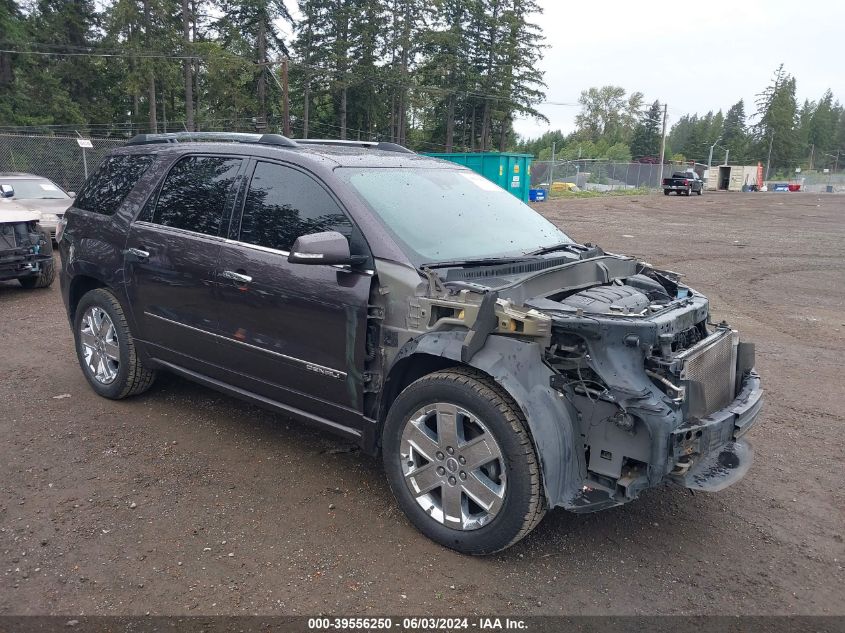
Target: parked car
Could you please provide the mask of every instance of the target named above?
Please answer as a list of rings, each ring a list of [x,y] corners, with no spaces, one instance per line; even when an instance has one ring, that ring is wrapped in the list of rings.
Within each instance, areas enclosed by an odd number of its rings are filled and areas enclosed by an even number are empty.
[[[57,225],[72,201],[74,193],[65,191],[57,184],[46,178],[26,173],[0,173],[0,185],[6,185],[12,188],[10,198],[22,205],[40,213],[40,227],[49,232],[52,238],[55,239]]]
[[[693,191],[698,195],[702,195],[703,191],[703,182],[696,172],[691,171],[685,172],[677,172],[673,173],[671,178],[664,178],[662,182],[664,195],[668,195],[673,191],[680,195],[690,196]]]
[[[552,506],[585,513],[622,504],[667,481],[696,490],[718,490],[742,478],[752,461],[746,435],[763,405],[760,379],[754,368],[754,348],[725,323],[711,324],[708,299],[681,282],[677,274],[573,240],[518,199],[464,166],[417,155],[390,143],[293,141],[278,135],[180,134],[138,136],[110,154],[87,182],[60,225],[61,287],[83,374],[97,394],[116,399],[144,392],[162,370],[342,434],[371,454],[381,454],[390,488],[411,522],[436,542],[469,554],[487,554],[507,547],[528,534]]]
[[[52,244],[49,234],[39,225],[39,214],[8,199],[5,194],[9,193],[8,185],[0,184],[0,281],[17,279],[21,286],[28,289],[48,287],[53,283],[55,273]]]

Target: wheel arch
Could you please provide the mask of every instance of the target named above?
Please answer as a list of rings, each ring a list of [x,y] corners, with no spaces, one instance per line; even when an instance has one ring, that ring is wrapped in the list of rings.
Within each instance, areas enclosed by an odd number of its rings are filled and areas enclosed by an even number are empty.
[[[103,281],[96,277],[85,274],[78,274],[71,279],[68,288],[68,314],[71,324],[75,321],[77,308],[79,303],[83,296],[92,290],[99,288],[106,288],[114,291]]]
[[[510,337],[490,336],[482,349],[467,363],[461,362],[461,349],[466,333],[462,331],[427,333],[410,341],[400,351],[388,374],[381,397],[378,431],[379,438],[389,408],[401,391],[414,381],[433,372],[454,367],[472,367],[493,380],[512,398],[522,412],[537,453],[546,496],[550,507],[564,504],[576,496],[586,468],[583,452],[578,450],[580,436],[576,432],[575,413],[550,385],[550,377],[553,373],[541,360],[541,351],[538,344]]]

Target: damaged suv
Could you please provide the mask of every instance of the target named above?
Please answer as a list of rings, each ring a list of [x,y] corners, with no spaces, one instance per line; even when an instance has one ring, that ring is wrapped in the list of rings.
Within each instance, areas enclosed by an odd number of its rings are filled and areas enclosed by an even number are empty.
[[[745,436],[763,406],[760,380],[754,368],[754,348],[726,323],[711,324],[707,299],[681,282],[678,275],[589,244],[580,245],[510,194],[464,167],[418,155],[390,143],[294,141],[278,135],[186,134],[139,136],[111,155],[87,183],[60,225],[61,286],[82,370],[96,393],[119,399],[148,389],[157,371],[169,371],[246,400],[322,426],[354,440],[366,453],[382,455],[389,484],[402,510],[423,533],[443,545],[473,555],[503,550],[526,535],[552,507],[587,513],[619,505],[666,481],[697,490],[719,490],[743,477],[753,458]]]
[[[41,214],[7,199],[12,193],[11,187],[0,185],[0,281],[17,279],[21,286],[27,289],[46,288],[54,282],[55,273],[51,235],[40,223]]]

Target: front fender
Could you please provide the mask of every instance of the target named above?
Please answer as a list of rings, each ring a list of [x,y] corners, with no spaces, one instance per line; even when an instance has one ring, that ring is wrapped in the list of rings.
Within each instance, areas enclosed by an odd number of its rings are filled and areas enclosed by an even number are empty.
[[[492,377],[514,400],[526,418],[540,462],[545,494],[550,507],[570,504],[577,494],[586,471],[583,451],[577,449],[582,444],[577,425],[577,415],[561,395],[550,387],[550,379],[553,373],[542,361],[542,350],[537,343],[504,336],[492,335],[487,337],[484,347],[466,363]],[[465,331],[428,332],[408,342],[399,352],[396,361],[418,354],[424,354],[446,358],[461,363],[461,351],[466,335]]]

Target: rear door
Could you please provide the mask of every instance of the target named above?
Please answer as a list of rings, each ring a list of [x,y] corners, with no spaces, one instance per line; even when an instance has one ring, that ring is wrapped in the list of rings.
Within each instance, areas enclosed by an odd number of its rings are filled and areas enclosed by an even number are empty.
[[[246,194],[240,222],[233,222],[230,239],[220,250],[216,278],[222,351],[228,368],[237,375],[231,379],[251,391],[324,418],[334,419],[344,426],[356,426],[360,420],[368,298],[372,279],[371,272],[332,266],[292,264],[287,261],[288,253],[297,236],[335,229],[349,238],[352,254],[370,254],[362,236],[328,189],[311,174],[286,164],[258,160]]]
[[[169,171],[156,195],[154,194],[131,227],[124,252],[126,288],[137,329],[136,336],[148,344],[151,354],[157,358],[204,371],[200,363],[213,361],[217,317],[212,299],[215,266],[224,238],[221,234],[229,219],[234,202],[235,185],[246,160],[238,157],[214,155],[188,155],[178,160]]]

